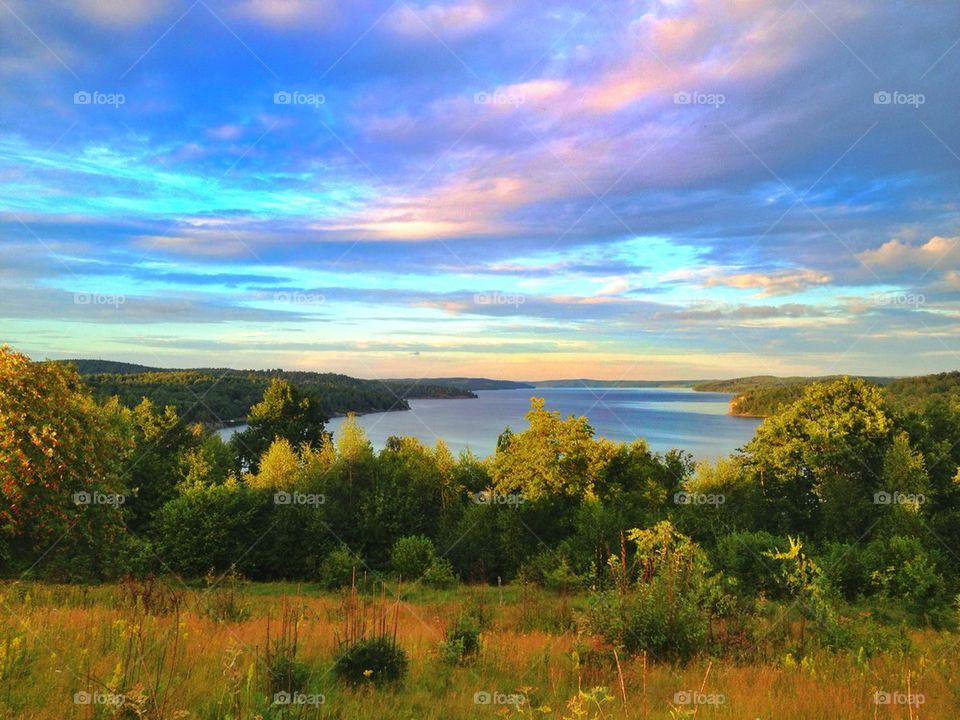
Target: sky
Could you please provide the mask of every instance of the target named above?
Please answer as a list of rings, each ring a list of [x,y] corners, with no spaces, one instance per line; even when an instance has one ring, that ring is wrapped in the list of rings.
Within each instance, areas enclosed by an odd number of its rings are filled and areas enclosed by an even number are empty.
[[[286,368],[341,372],[360,377],[480,376],[530,380],[554,378],[666,379],[805,374],[906,375],[960,369],[960,5],[951,0],[916,3],[867,0],[586,0],[582,2],[294,0],[0,0],[0,340],[36,358],[110,358],[164,367]]]

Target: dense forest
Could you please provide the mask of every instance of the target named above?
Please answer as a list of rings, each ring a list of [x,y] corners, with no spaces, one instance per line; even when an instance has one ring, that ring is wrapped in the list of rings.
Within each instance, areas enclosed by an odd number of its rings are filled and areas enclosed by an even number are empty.
[[[809,377],[791,377],[754,376],[722,381],[712,381],[694,386],[694,390],[731,393],[735,395],[731,402],[731,414],[759,417],[769,417],[782,408],[798,400],[810,385],[838,380],[841,376]],[[862,377],[858,379],[883,388],[883,393],[890,404],[903,408],[918,409],[933,398],[940,398],[949,403],[956,403],[960,397],[960,371],[903,378],[875,377]]]
[[[172,406],[185,421],[198,421],[212,426],[241,422],[255,403],[260,399],[272,378],[282,377],[299,389],[315,393],[323,413],[328,417],[346,414],[410,409],[407,400],[413,398],[453,398],[476,397],[470,390],[454,385],[432,384],[414,380],[404,381],[363,380],[340,374],[278,370],[244,371],[229,369],[168,370],[108,361],[78,360],[69,362],[77,369],[97,400],[102,402],[116,395],[125,407],[133,407],[146,397],[159,407]]]

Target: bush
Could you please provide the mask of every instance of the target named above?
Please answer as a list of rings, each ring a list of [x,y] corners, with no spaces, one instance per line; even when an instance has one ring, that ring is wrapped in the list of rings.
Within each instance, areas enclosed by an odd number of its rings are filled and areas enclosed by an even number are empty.
[[[291,653],[276,648],[265,662],[265,669],[267,674],[268,692],[271,697],[277,693],[282,692],[290,693],[303,691],[310,674],[309,666],[304,662],[299,660]]]
[[[736,580],[737,589],[740,594],[746,597],[753,597],[762,592],[768,596],[780,595],[781,587],[778,565],[765,554],[785,549],[788,545],[786,540],[763,531],[733,533],[719,538],[715,553],[717,569]]]
[[[423,535],[401,537],[394,544],[391,551],[391,562],[394,570],[407,580],[416,580],[423,576],[436,559],[436,550],[431,540]]]
[[[388,637],[380,636],[359,640],[343,649],[335,659],[334,672],[339,679],[349,685],[356,686],[364,684],[382,686],[401,682],[407,672],[408,660],[405,651]]]
[[[326,556],[321,563],[318,575],[318,579],[322,587],[329,589],[336,589],[349,586],[353,583],[355,575],[362,573],[363,561],[359,556],[353,553],[345,545],[341,545]]]
[[[535,585],[559,592],[571,592],[584,587],[584,580],[573,571],[567,558],[553,551],[545,550],[527,559],[519,568],[517,578],[521,583]]]
[[[444,589],[452,587],[456,585],[458,581],[450,562],[442,558],[438,558],[433,561],[421,578],[422,583],[427,586],[438,589]]]
[[[937,625],[944,624],[949,602],[945,582],[929,553],[917,538],[906,536],[873,539],[863,548],[846,544],[834,544],[829,547],[826,562],[830,583],[848,600],[875,595],[898,601],[902,607],[916,619]]]
[[[934,618],[944,612],[948,604],[944,579],[938,572],[928,553],[916,537],[894,536],[888,539],[878,539],[869,543],[864,552],[864,562],[875,588],[886,597],[903,600],[908,611],[926,622],[940,622]]]
[[[445,634],[445,639],[441,644],[441,657],[447,662],[453,664],[464,663],[478,653],[480,649],[480,628],[478,623],[472,618],[468,616],[460,616],[455,623],[448,628]]]
[[[715,579],[709,576],[710,568],[703,551],[688,537],[679,533],[670,522],[662,522],[648,530],[632,530],[628,536],[637,546],[636,563],[640,568],[640,576],[636,583],[615,590],[593,593],[586,616],[592,629],[614,645],[622,646],[629,652],[645,650],[657,657],[676,659],[687,659],[705,646],[716,593]]]
[[[564,558],[555,568],[547,572],[545,579],[545,586],[549,589],[557,592],[566,593],[573,592],[583,587],[584,581],[571,570],[567,561]]]

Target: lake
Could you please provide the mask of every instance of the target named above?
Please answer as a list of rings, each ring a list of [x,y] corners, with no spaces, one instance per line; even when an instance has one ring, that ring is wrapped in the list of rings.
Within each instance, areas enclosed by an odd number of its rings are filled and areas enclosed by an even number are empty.
[[[678,448],[688,451],[698,459],[709,459],[728,454],[749,441],[760,421],[753,418],[734,417],[727,414],[731,395],[724,393],[707,393],[675,388],[536,388],[532,389],[477,391],[477,399],[432,399],[410,400],[410,411],[365,414],[357,418],[375,447],[382,448],[389,436],[413,436],[432,446],[441,437],[455,454],[468,447],[477,455],[484,456],[493,452],[498,436],[507,425],[515,431],[526,428],[525,416],[532,396],[545,397],[547,409],[560,411],[562,415],[586,415],[597,435],[620,441],[631,441],[637,437],[645,437],[653,450],[662,451]],[[328,425],[334,436],[345,418],[333,418]],[[225,439],[239,428],[224,428],[220,432]]]

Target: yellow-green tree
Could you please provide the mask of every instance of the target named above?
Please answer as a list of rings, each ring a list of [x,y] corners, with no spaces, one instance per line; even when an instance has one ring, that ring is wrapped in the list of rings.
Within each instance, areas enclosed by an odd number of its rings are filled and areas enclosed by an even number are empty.
[[[4,345],[0,350],[0,516],[7,539],[28,558],[46,551],[55,543],[64,547],[71,543],[82,543],[90,548],[111,538],[121,526],[121,515],[126,491],[123,481],[125,463],[132,457],[133,443],[129,425],[117,403],[96,404],[72,367],[51,363],[37,363]]]
[[[545,410],[543,398],[531,398],[531,408],[525,416],[530,426],[525,430],[505,435],[491,461],[491,474],[496,492],[505,494],[522,493],[529,501],[554,496],[593,497],[595,483],[599,476],[603,460],[607,458],[606,445],[594,441],[594,432],[586,417],[570,416],[564,420],[559,412]]]

